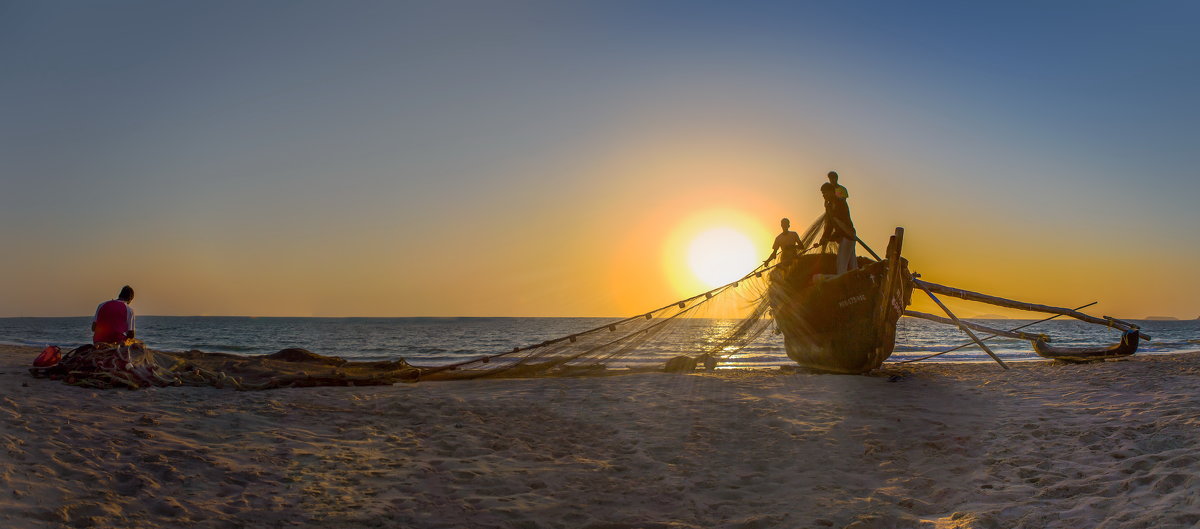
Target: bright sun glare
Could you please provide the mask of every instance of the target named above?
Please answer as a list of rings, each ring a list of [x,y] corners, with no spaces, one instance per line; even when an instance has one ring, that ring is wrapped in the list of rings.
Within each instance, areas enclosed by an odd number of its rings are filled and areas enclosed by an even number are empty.
[[[708,230],[697,235],[689,245],[687,253],[688,264],[693,274],[710,288],[720,286],[737,280],[754,269],[758,262],[754,244],[745,234],[731,228],[723,227]]]

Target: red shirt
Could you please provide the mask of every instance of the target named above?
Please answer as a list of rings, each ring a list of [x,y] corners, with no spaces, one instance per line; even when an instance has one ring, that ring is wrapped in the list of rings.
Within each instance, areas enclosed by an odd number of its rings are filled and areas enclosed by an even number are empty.
[[[93,343],[118,343],[124,341],[126,332],[134,329],[134,314],[132,309],[125,301],[115,299],[103,303],[98,306],[94,319],[94,328]]]

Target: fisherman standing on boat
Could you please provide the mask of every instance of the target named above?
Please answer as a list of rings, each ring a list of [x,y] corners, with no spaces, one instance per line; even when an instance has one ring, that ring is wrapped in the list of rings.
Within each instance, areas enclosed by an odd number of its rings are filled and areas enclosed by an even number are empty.
[[[829,182],[822,185],[821,192],[824,199],[825,215],[824,231],[819,246],[835,241],[838,245],[837,268],[837,274],[842,274],[857,267],[857,259],[855,254],[856,240],[856,232],[851,219],[847,201],[849,194],[846,188],[838,184],[839,175],[835,171],[831,171],[827,174]]]
[[[795,232],[790,230],[790,221],[787,217],[780,220],[782,231],[775,239],[771,255],[762,263],[765,267],[778,253],[780,256],[780,267],[785,268],[791,264],[799,254],[802,243],[799,235]]]

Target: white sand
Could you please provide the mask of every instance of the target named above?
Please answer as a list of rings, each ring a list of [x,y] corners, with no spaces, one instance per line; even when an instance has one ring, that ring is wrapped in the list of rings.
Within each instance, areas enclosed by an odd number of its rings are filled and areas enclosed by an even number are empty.
[[[0,527],[479,527],[556,528],[981,527],[1194,527],[1200,519],[1200,352],[1079,366],[1019,362],[1007,373],[992,365],[918,365],[890,370],[905,378],[743,372],[718,375],[638,375],[612,378],[467,381],[364,388],[319,388],[245,392],[200,388],[94,391],[29,377],[24,367],[36,353],[35,349],[0,346]]]

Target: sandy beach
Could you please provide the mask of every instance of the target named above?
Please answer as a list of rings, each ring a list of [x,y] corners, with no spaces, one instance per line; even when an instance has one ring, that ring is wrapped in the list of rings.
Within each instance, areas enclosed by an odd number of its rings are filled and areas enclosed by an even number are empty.
[[[406,384],[363,388],[315,388],[244,392],[193,387],[97,391],[29,377],[26,368],[36,349],[0,347],[0,527],[261,527],[774,528],[1194,527],[1200,515],[1200,352],[1088,365],[1017,362],[1008,373],[990,364],[928,364],[889,368],[883,376],[833,376],[772,370],[685,375],[650,374],[584,379],[492,380]]]

